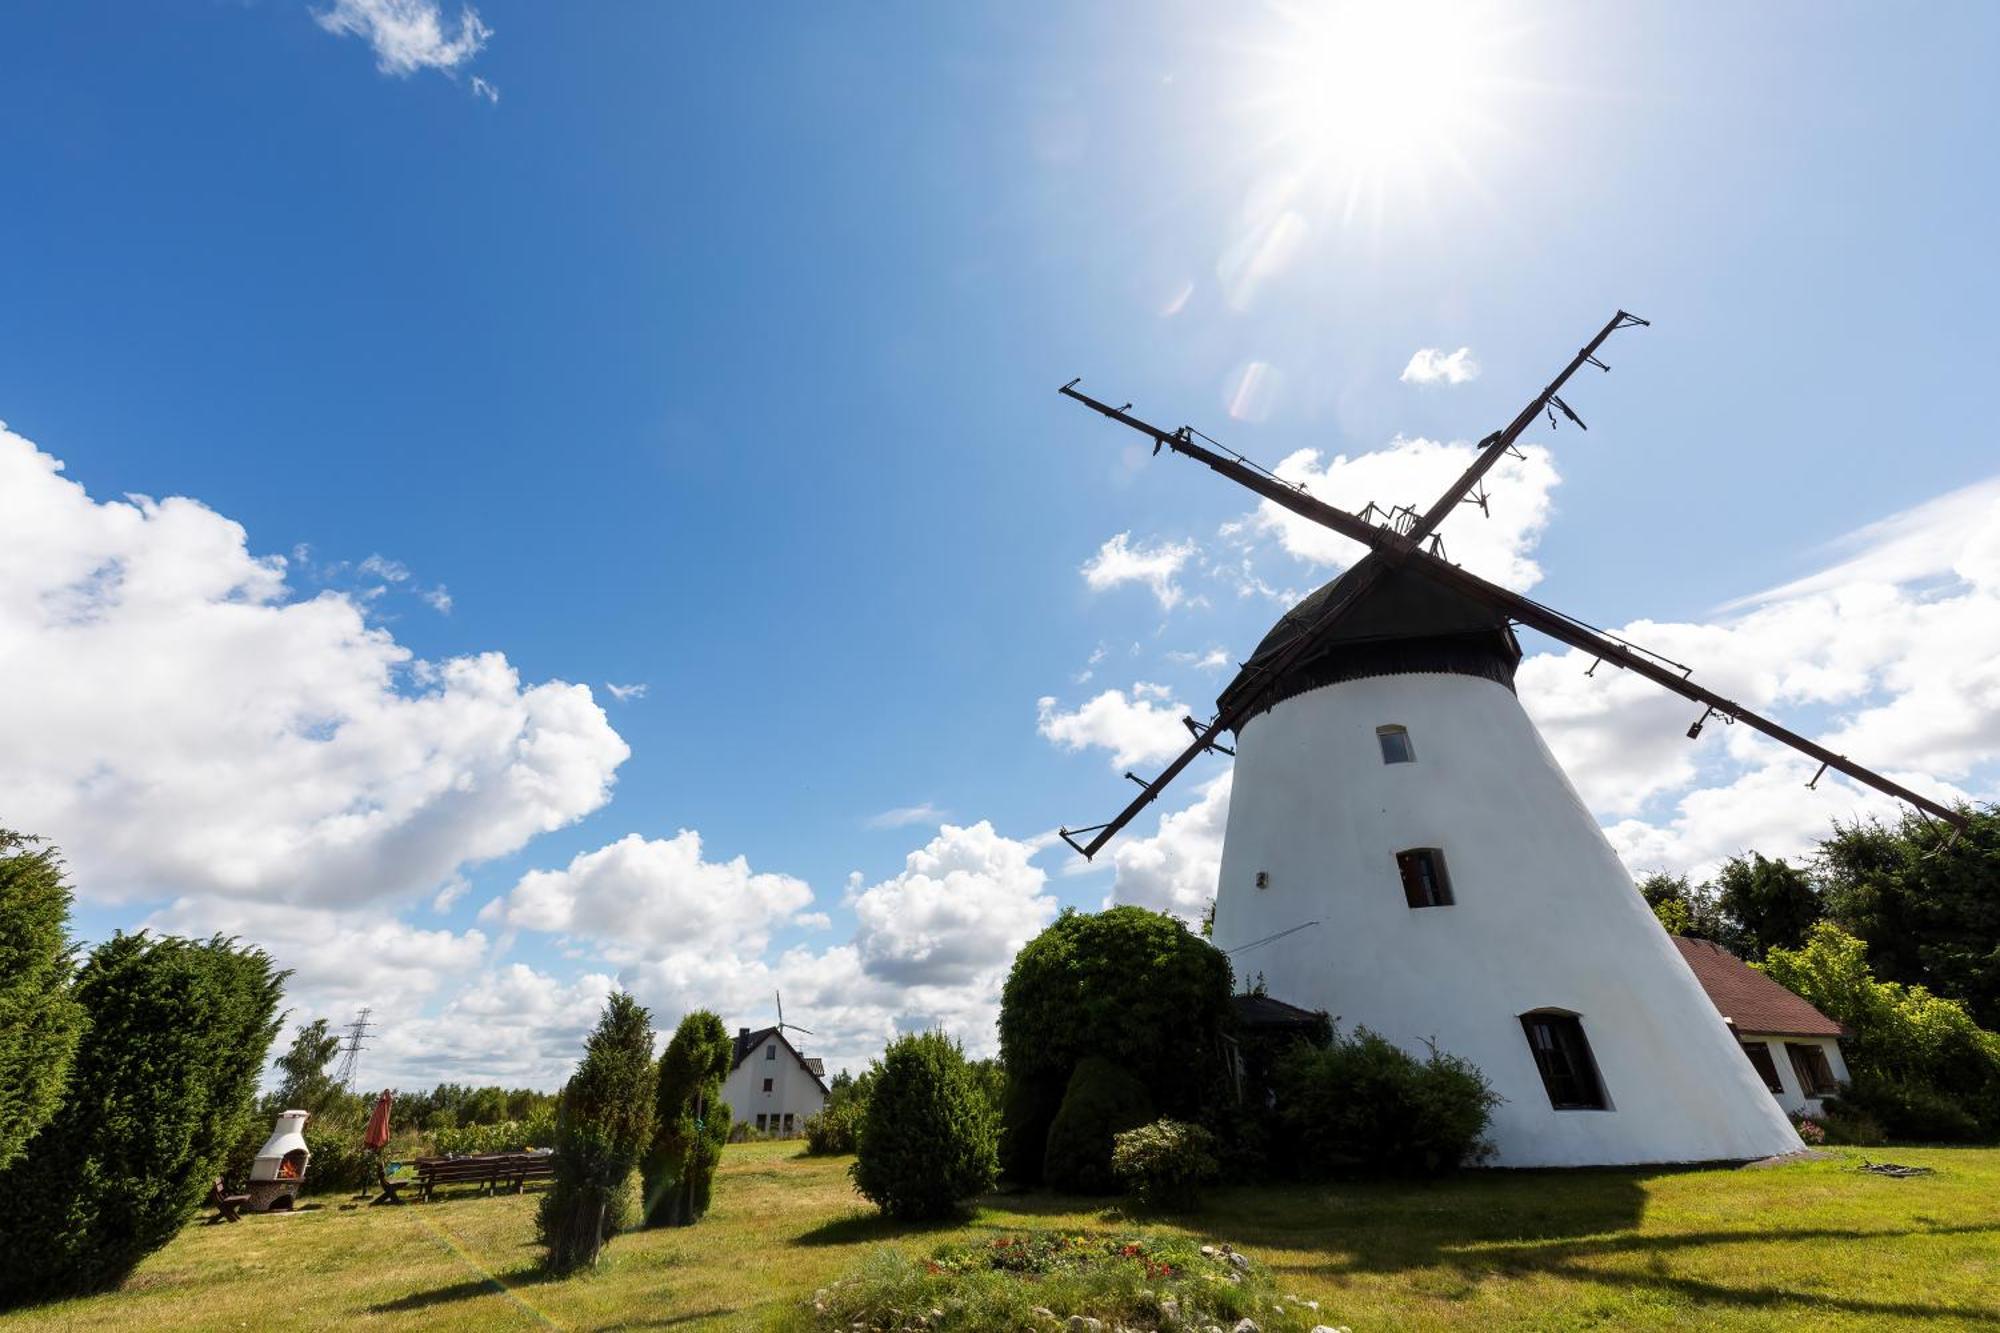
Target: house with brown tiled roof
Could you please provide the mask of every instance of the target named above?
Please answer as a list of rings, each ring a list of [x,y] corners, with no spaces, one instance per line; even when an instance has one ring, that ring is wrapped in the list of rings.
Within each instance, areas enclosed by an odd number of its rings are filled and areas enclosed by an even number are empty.
[[[1849,1078],[1839,1042],[1846,1030],[1805,1000],[1712,941],[1674,935],[1673,942],[1703,988],[1737,1038],[1752,1066],[1788,1114],[1819,1115],[1822,1097],[1834,1094]]]

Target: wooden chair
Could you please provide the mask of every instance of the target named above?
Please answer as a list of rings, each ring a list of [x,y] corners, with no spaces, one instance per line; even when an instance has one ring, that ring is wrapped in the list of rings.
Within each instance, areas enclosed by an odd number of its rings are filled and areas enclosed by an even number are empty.
[[[407,1202],[398,1196],[400,1191],[414,1182],[407,1180],[392,1180],[387,1173],[385,1165],[378,1159],[377,1166],[377,1173],[380,1192],[371,1201],[371,1206],[383,1204],[401,1205]]]
[[[240,1221],[240,1210],[250,1202],[249,1193],[233,1193],[229,1191],[223,1179],[216,1177],[207,1200],[207,1205],[216,1209],[216,1214],[208,1220],[208,1225],[223,1223],[235,1223]]]

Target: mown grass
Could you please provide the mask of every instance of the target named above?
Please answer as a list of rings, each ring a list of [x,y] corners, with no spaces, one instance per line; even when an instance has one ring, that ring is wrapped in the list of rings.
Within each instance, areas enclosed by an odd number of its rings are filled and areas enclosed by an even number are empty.
[[[1435,1185],[1367,1184],[1225,1190],[1197,1217],[1143,1219],[1147,1232],[1229,1241],[1275,1271],[1280,1289],[1320,1302],[1328,1322],[1366,1328],[1958,1327],[2000,1330],[2000,1149],[1842,1150],[1829,1159],[1755,1169],[1670,1172],[1480,1173]],[[695,1229],[618,1237],[599,1272],[555,1283],[537,1277],[532,1197],[462,1197],[399,1208],[348,1208],[338,1199],[296,1216],[253,1217],[234,1227],[192,1225],[115,1292],[0,1316],[0,1329],[323,1327],[363,1321],[382,1328],[760,1328],[787,1321],[800,1302],[887,1244],[923,1254],[948,1241],[981,1241],[1031,1228],[1114,1235],[1136,1226],[1115,1208],[1049,1195],[993,1196],[967,1221],[925,1229],[884,1223],[850,1190],[843,1159],[804,1159],[793,1142],[730,1146],[710,1218]],[[1864,1155],[1937,1168],[1932,1176],[1898,1181],[1856,1171]]]

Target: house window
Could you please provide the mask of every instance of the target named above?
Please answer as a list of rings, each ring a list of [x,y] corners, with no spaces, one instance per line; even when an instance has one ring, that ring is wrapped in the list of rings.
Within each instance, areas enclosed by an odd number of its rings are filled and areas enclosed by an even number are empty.
[[[1408,906],[1414,909],[1450,905],[1453,899],[1441,849],[1420,848],[1398,852],[1396,859]]]
[[[794,1127],[794,1113],[785,1113],[782,1118],[782,1132],[787,1135],[792,1134]]]
[[[1760,1041],[1746,1041],[1741,1044],[1744,1052],[1770,1092],[1782,1095],[1783,1087],[1768,1044]]]
[[[756,1130],[760,1133],[766,1132],[767,1128],[768,1116],[761,1113],[756,1116]]]
[[[1580,1019],[1574,1014],[1544,1011],[1521,1015],[1523,1028],[1553,1109],[1607,1109],[1607,1103]]]
[[[769,1078],[765,1078],[762,1082],[762,1091],[767,1094],[771,1093],[773,1089],[773,1079]]]
[[[1400,725],[1385,725],[1377,728],[1376,732],[1385,764],[1414,763],[1414,751],[1406,728]]]
[[[766,1046],[765,1057],[768,1060],[775,1060],[777,1053],[775,1043]]]
[[[1786,1049],[1802,1091],[1806,1097],[1820,1097],[1838,1092],[1838,1084],[1833,1076],[1824,1048],[1816,1044],[1786,1043]]]

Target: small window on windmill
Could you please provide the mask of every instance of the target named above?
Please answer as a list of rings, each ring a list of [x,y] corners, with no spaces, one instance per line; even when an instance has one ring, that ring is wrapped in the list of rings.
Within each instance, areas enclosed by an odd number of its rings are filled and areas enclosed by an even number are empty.
[[[1784,1088],[1767,1042],[1745,1040],[1741,1044],[1749,1060],[1769,1091],[1775,1094],[1782,1094]]]
[[[1408,906],[1413,909],[1453,905],[1453,898],[1441,848],[1415,848],[1397,853],[1396,860]]]
[[[1376,732],[1385,764],[1414,763],[1414,751],[1407,729],[1400,725],[1385,725],[1377,728]]]
[[[1603,1110],[1609,1107],[1580,1018],[1573,1013],[1538,1011],[1521,1015],[1520,1020],[1553,1110]]]

